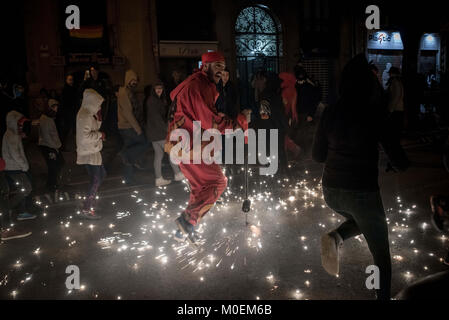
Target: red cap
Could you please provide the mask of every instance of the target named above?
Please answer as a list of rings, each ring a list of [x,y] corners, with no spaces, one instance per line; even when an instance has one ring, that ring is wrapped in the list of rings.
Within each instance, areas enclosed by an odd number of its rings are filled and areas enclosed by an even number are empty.
[[[207,63],[211,63],[221,61],[226,61],[222,53],[216,52],[212,51],[214,52],[209,52],[202,55],[202,65],[204,65]]]

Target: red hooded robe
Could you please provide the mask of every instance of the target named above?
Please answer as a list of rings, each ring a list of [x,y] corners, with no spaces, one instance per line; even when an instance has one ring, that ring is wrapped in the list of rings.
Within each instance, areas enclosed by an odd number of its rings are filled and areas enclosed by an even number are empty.
[[[203,70],[192,75],[179,85],[176,89],[171,92],[171,100],[177,99],[177,105],[174,117],[174,123],[183,122],[180,128],[187,130],[192,138],[193,136],[193,121],[201,121],[202,130],[215,128],[223,134],[226,129],[235,129],[235,123],[230,118],[219,116],[215,107],[215,103],[218,96],[215,83],[210,80]],[[193,225],[197,225],[199,221],[212,207],[227,187],[227,179],[224,175],[220,165],[214,163],[209,165],[204,163],[198,164],[185,164],[181,163],[180,166],[181,171],[189,182],[191,188],[190,201],[184,213],[186,220]]]

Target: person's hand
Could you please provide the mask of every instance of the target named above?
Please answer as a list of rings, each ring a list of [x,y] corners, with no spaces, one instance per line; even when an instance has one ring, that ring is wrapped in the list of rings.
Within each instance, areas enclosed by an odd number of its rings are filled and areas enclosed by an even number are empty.
[[[250,109],[246,109],[242,111],[242,114],[245,115],[248,125],[251,122],[251,118],[252,110]]]
[[[220,112],[219,111],[218,116],[222,117],[222,118],[226,116],[224,113]]]
[[[142,129],[138,128],[140,129],[136,130],[137,135],[140,136],[142,135]]]
[[[310,116],[307,117],[307,122],[312,122],[313,120],[314,119]]]

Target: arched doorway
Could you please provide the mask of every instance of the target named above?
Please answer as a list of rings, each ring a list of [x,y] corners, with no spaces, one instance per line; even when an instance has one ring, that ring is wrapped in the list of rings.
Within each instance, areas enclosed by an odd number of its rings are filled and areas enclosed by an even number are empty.
[[[238,16],[235,25],[235,33],[237,64],[237,69],[240,87],[240,95],[241,105],[245,107],[254,106],[254,98],[251,85],[252,78],[257,71],[261,70],[271,72],[279,73],[279,59],[282,55],[282,28],[280,22],[267,6],[260,5],[254,5],[243,9]]]

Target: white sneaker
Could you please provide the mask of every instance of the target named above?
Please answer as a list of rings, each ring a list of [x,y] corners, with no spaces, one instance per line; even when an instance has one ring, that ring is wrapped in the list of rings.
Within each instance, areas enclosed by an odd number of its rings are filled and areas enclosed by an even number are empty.
[[[183,173],[181,172],[180,172],[176,174],[174,180],[178,182],[181,181],[185,180],[186,179]]]
[[[156,187],[159,187],[168,185],[172,182],[170,180],[166,180],[163,178],[159,178],[158,180],[157,178],[155,183]]]
[[[322,236],[321,241],[321,255],[322,265],[325,270],[331,275],[336,276],[339,274],[339,250],[343,243],[343,239],[341,237],[337,232],[334,231],[329,233]]]

